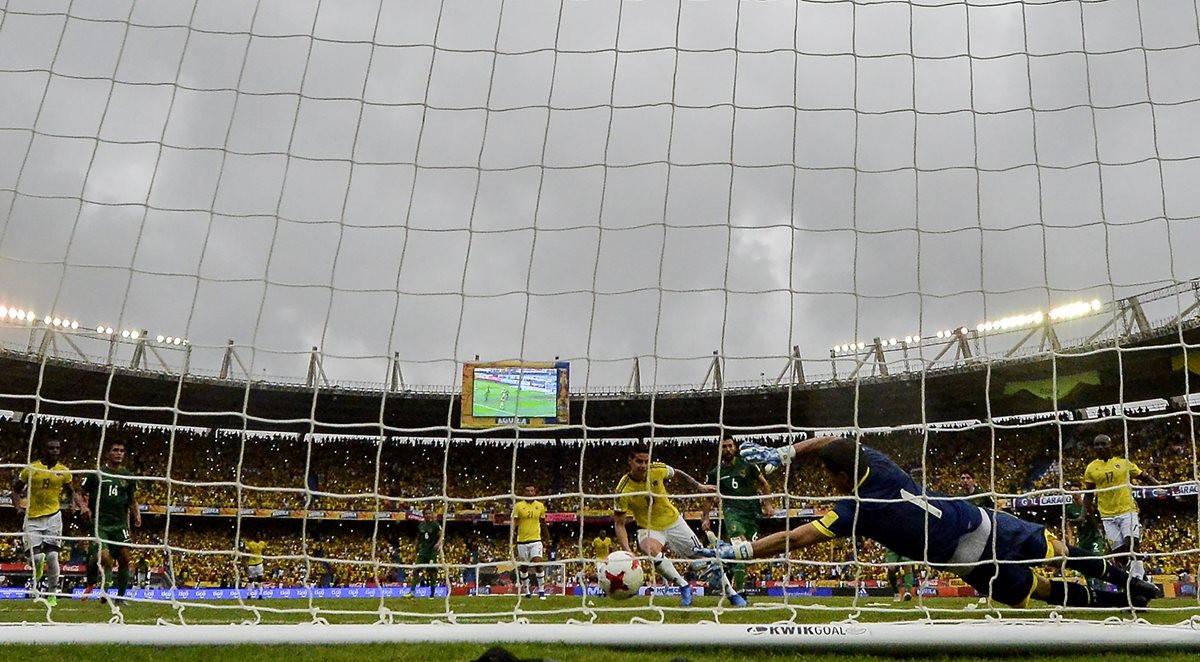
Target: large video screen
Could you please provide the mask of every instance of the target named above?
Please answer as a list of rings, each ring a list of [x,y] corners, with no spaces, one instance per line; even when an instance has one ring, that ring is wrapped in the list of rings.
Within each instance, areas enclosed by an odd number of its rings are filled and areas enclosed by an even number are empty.
[[[511,361],[464,364],[461,421],[462,428],[480,428],[514,424],[526,427],[565,424],[568,419],[568,386],[569,366],[567,362],[539,363]]]

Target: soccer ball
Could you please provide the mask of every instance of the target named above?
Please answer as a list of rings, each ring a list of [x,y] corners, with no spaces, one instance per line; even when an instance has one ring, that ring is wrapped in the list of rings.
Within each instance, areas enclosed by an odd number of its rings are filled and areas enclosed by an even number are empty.
[[[600,586],[609,597],[617,599],[626,599],[636,595],[644,580],[644,572],[638,559],[630,553],[623,551],[612,552],[599,569],[598,578]]]

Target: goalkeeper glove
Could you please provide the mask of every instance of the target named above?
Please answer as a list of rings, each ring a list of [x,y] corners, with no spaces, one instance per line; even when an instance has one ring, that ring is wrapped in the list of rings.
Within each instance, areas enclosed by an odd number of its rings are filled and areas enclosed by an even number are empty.
[[[754,558],[752,541],[739,541],[732,543],[722,541],[717,544],[716,549],[698,547],[693,550],[693,556],[699,557],[714,558],[725,560],[748,560]]]
[[[740,446],[740,453],[743,459],[762,468],[765,473],[770,473],[779,467],[788,464],[796,453],[794,446],[789,445],[779,448],[766,447],[750,441],[744,441]]]

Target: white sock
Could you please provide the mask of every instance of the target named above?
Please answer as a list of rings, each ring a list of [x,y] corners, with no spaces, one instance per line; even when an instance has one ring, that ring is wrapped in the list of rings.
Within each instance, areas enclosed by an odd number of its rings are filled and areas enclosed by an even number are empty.
[[[672,563],[660,552],[653,556],[652,559],[656,567],[665,579],[669,581],[674,585],[682,587],[687,585],[687,583],[678,572]]]
[[[47,566],[46,579],[47,591],[55,594],[58,590],[58,584],[60,572],[59,552],[55,551],[46,554]]]
[[[1130,574],[1139,579],[1145,579],[1145,569],[1144,562],[1139,559],[1135,559],[1130,562]]]
[[[737,593],[728,577],[722,572],[721,578],[721,582],[723,594],[727,597],[734,595]]]

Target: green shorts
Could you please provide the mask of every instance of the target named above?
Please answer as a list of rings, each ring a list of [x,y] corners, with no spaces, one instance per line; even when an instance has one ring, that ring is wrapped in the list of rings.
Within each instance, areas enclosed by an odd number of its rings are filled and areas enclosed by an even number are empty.
[[[419,565],[436,564],[439,562],[437,550],[419,550],[416,563]]]
[[[750,515],[732,514],[726,514],[724,521],[724,534],[726,539],[731,539],[739,537],[749,541],[757,540],[759,533],[759,522],[758,518]]]
[[[89,553],[94,554],[98,554],[101,549],[110,549],[114,544],[123,547],[129,545],[131,541],[130,531],[126,525],[106,525],[102,524],[97,528],[98,540],[93,540],[89,545]]]

